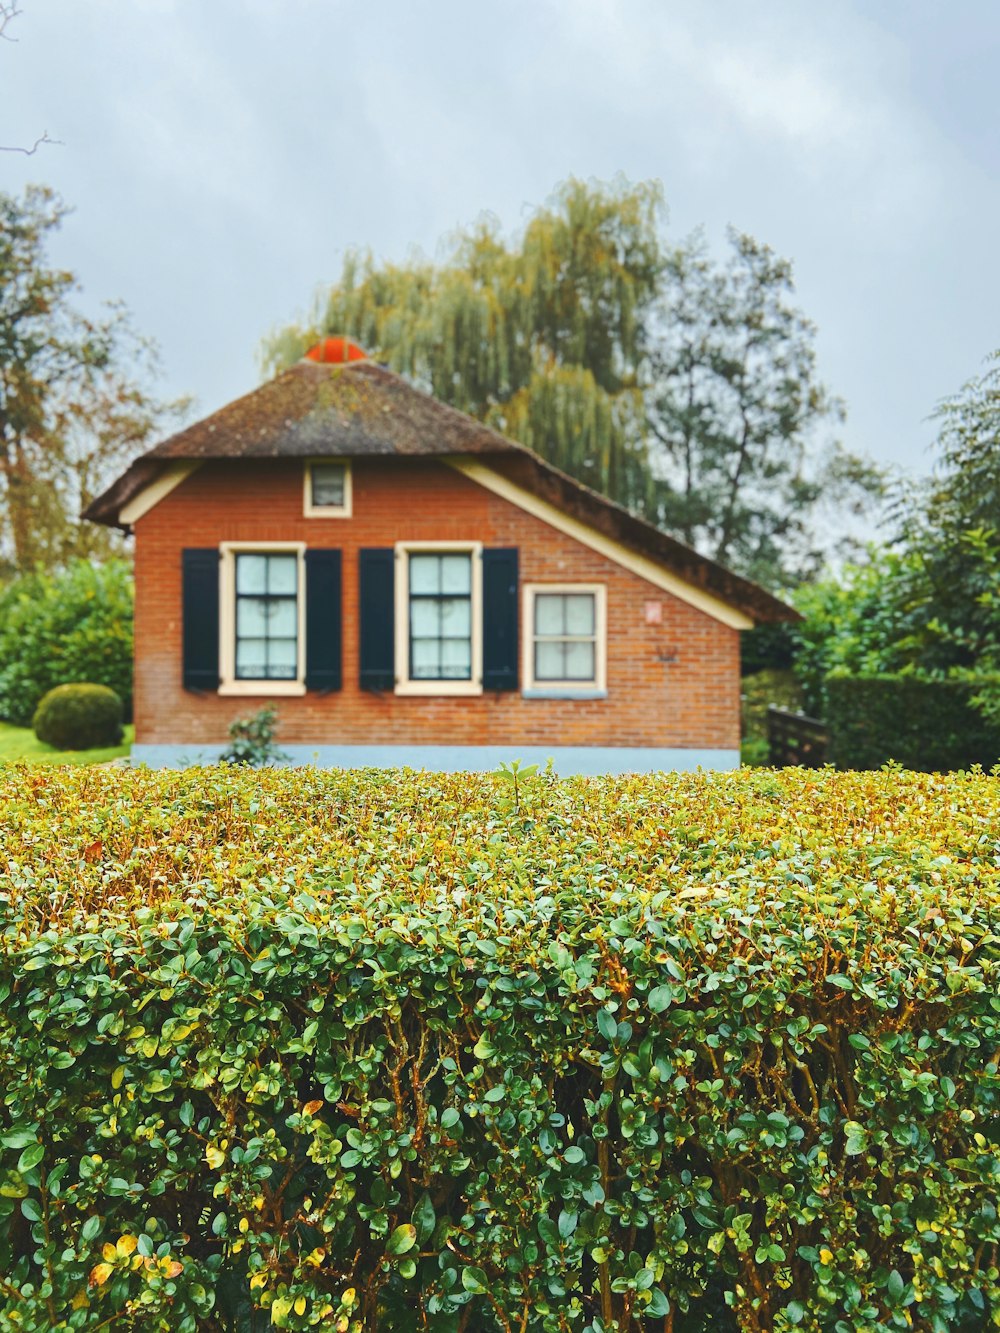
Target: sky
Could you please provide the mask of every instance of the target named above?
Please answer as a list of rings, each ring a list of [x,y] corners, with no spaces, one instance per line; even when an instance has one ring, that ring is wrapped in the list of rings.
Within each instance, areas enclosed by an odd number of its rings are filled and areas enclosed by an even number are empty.
[[[0,145],[31,146],[43,131],[57,141],[32,154],[0,153],[0,189],[17,193],[28,181],[49,183],[73,209],[51,247],[52,258],[80,276],[86,309],[120,298],[161,351],[164,395],[193,394],[199,416],[255,387],[261,338],[308,312],[319,287],[336,279],[346,250],[359,246],[386,260],[439,251],[443,237],[490,211],[513,233],[566,177],[662,181],[674,238],[699,226],[721,254],[729,224],[767,243],[794,264],[798,304],[816,324],[820,375],[848,407],[841,438],[850,449],[918,474],[932,465],[933,406],[978,371],[1000,340],[1000,270],[996,240],[1000,203],[1000,101],[994,91],[1000,44],[1000,8],[994,0],[827,0],[474,0],[379,0],[23,0],[0,48]]]

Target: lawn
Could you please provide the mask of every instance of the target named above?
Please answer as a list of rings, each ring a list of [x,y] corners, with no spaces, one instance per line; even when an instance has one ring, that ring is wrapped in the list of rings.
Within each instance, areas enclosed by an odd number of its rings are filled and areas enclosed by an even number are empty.
[[[127,756],[133,739],[133,730],[131,726],[126,727],[123,743],[119,746],[80,751],[60,751],[38,740],[31,729],[0,723],[0,763],[23,762],[30,764],[60,764],[81,765],[99,763]]]

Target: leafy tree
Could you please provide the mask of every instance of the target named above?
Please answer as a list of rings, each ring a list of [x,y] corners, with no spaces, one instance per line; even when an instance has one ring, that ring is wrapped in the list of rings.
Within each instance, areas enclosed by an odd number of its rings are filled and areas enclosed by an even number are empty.
[[[72,273],[49,266],[45,250],[50,233],[60,225],[67,209],[49,189],[32,185],[21,198],[0,192],[0,573],[61,566],[75,556],[103,556],[113,547],[113,538],[103,529],[77,522],[79,512],[128,455],[142,447],[169,411],[153,398],[145,384],[153,366],[151,347],[133,332],[124,309],[113,305],[102,319],[87,318],[71,304],[79,285]]]
[[[752,237],[729,230],[731,253],[727,263],[714,262],[699,235],[672,250],[664,268],[662,317],[652,349],[648,421],[654,447],[653,462],[662,483],[657,492],[656,521],[711,557],[769,583],[791,584],[815,572],[827,552],[816,549],[820,507],[862,512],[881,491],[879,472],[831,441],[817,445],[817,427],[842,420],[843,408],[817,379],[813,326],[793,304],[792,265]]]
[[[817,380],[811,326],[790,303],[791,267],[749,237],[733,235],[734,257],[726,267],[713,266],[699,237],[673,247],[666,239],[659,185],[618,180],[610,185],[567,181],[514,239],[506,241],[493,218],[457,235],[442,260],[379,265],[370,254],[349,253],[339,280],[320,300],[308,325],[285,328],[264,341],[264,365],[271,370],[290,364],[322,333],[344,333],[439,397],[528,445],[558,467],[681,536],[706,553],[773,584],[787,582],[813,565],[814,527],[819,510],[867,498],[878,483],[874,470],[831,445],[824,458],[813,457],[813,430],[841,410]]]
[[[130,564],[120,558],[96,566],[85,560],[72,561],[66,570],[53,574],[38,572],[14,580],[0,594],[0,718],[24,727],[29,724],[41,698],[54,686],[85,682],[111,687],[130,710],[132,690],[133,590]]]
[[[625,504],[641,509],[648,500],[642,379],[652,312],[665,259],[659,226],[662,204],[659,187],[649,184],[586,185],[572,179],[558,189],[550,205],[538,211],[515,242],[504,241],[496,219],[486,219],[456,237],[441,263],[417,260],[401,265],[378,265],[371,254],[349,253],[340,277],[307,327],[288,327],[266,341],[263,361],[272,370],[295,361],[322,332],[348,333],[371,352],[442,399],[532,447],[566,471]]]

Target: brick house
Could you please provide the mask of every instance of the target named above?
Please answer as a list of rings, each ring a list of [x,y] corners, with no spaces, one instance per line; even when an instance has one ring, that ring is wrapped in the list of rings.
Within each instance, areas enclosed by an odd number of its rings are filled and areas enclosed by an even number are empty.
[[[552,468],[531,451],[419,391],[342,339],[326,339],[297,366],[150,450],[91,505],[84,516],[135,534],[135,759],[159,766],[216,757],[232,720],[274,701],[279,709],[279,744],[297,762],[339,766],[402,765],[440,769],[494,768],[501,759],[554,760],[557,772],[595,773],[737,765],[740,739],[740,630],[794,615],[783,603]]]

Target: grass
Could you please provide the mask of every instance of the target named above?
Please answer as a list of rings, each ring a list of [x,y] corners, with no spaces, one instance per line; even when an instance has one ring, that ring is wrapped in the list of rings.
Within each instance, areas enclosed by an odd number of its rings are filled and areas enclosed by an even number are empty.
[[[7,763],[86,765],[100,763],[127,756],[132,742],[134,732],[132,726],[126,726],[123,742],[120,746],[78,751],[60,751],[38,740],[31,729],[0,723],[0,765]]]

